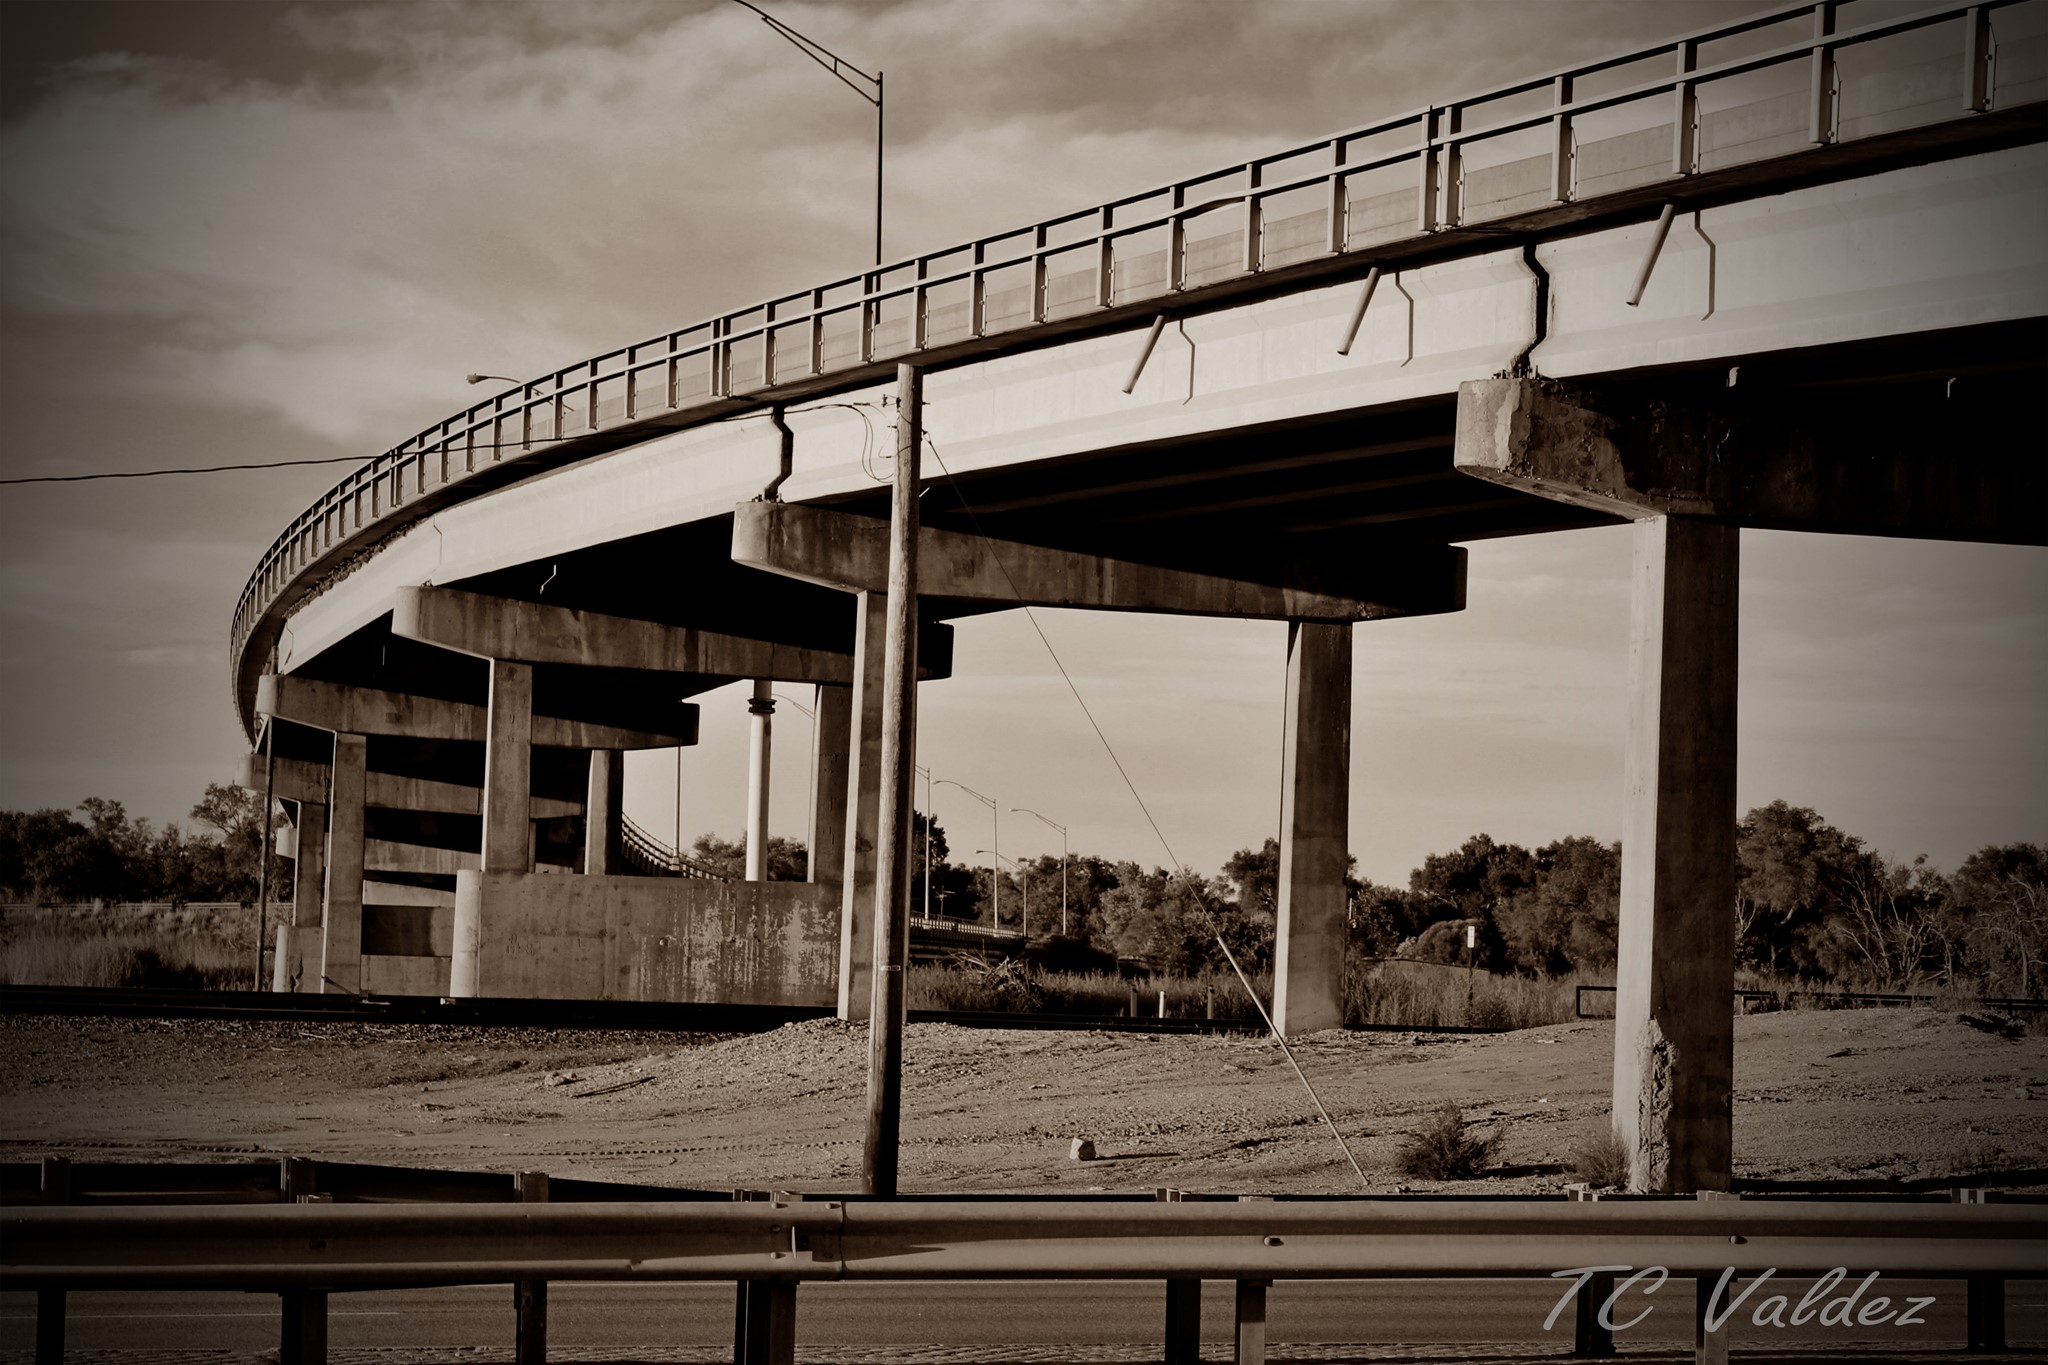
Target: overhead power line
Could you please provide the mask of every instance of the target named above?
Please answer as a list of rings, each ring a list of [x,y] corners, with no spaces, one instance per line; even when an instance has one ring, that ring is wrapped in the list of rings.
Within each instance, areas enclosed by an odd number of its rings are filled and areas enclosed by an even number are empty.
[[[313,459],[135,471],[110,471],[60,476],[36,476],[0,479],[0,485],[79,482],[103,480],[148,478],[177,475],[191,475],[347,463],[360,464],[364,462],[360,455]]]

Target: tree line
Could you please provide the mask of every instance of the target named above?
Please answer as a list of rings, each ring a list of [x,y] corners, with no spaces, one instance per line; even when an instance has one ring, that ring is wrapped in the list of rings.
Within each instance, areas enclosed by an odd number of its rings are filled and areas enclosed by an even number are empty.
[[[199,827],[187,833],[173,822],[158,830],[146,819],[130,818],[121,802],[89,797],[72,810],[0,811],[0,899],[40,903],[125,902],[253,902],[258,898],[263,845],[262,796],[238,786],[210,783],[189,814]],[[272,856],[272,899],[283,899],[291,883],[291,860]]]
[[[1947,874],[1920,858],[1896,862],[1807,809],[1778,800],[1750,811],[1737,823],[1737,890],[1731,911],[1738,964],[1781,979],[1862,989],[1956,988],[1991,995],[2039,996],[2048,959],[2048,852],[2033,842],[1985,846]],[[1061,857],[1026,858],[999,872],[954,863],[944,828],[914,814],[912,914],[990,926],[999,901],[1003,930],[1029,929],[1034,952],[1050,966],[1107,967],[1122,959],[1187,974],[1224,967],[1219,938],[1248,970],[1271,968],[1280,859],[1275,839],[1234,852],[1215,876],[1075,853]],[[1348,941],[1354,957],[1463,962],[1468,926],[1476,941],[1471,960],[1485,970],[1545,976],[1609,971],[1615,962],[1621,877],[1621,845],[1572,835],[1533,849],[1476,834],[1454,850],[1428,855],[1402,888],[1346,877]],[[0,811],[0,898],[21,901],[254,901],[262,848],[261,797],[238,787],[210,784],[190,814],[200,828],[187,832],[129,817],[120,803],[92,797],[73,810]],[[691,848],[693,859],[737,877],[744,871],[745,844],[705,834]],[[808,864],[803,842],[775,837],[768,848],[771,880],[802,880]],[[289,895],[291,862],[273,859],[273,897]]]

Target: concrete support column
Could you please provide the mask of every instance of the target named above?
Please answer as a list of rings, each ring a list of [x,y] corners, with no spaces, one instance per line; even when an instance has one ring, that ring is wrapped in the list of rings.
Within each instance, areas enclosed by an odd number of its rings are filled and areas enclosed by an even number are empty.
[[[1732,1009],[1735,877],[1737,656],[1739,533],[1734,526],[1660,515],[1634,524],[1629,704],[1612,1116],[1617,1136],[1631,1156],[1631,1189],[1640,1192],[1727,1190],[1731,1181]]]
[[[1289,736],[1284,749],[1273,1021],[1284,1036],[1343,1026],[1344,969],[1352,659],[1352,628],[1348,623],[1290,622],[1285,701]]]
[[[272,989],[279,992],[294,992],[311,988],[313,983],[307,982],[304,943],[317,942],[316,933],[322,921],[328,807],[324,802],[298,801],[292,916],[290,923],[277,927]]]
[[[747,817],[746,822],[746,880],[758,882],[767,880],[768,842],[768,816],[770,792],[772,740],[772,719],[775,705],[770,679],[755,679],[748,705],[750,728]]]
[[[880,788],[887,597],[880,591],[863,591],[857,594],[854,680],[850,696],[849,771],[845,801],[846,814],[839,983],[839,1018],[866,1019],[870,1009],[876,861]]]
[[[483,803],[482,870],[524,873],[532,868],[533,834],[530,815],[533,676],[531,665],[495,659],[491,665],[485,759]]]
[[[365,844],[366,738],[361,734],[335,733],[333,743],[326,878],[319,991],[357,993],[361,990],[361,928]]]
[[[623,873],[622,852],[623,752],[616,750],[591,750],[586,802],[584,870],[586,875],[616,875]]]
[[[823,683],[816,688],[813,766],[815,805],[809,837],[807,880],[824,887],[843,888],[846,874],[849,749],[852,726],[853,688]]]

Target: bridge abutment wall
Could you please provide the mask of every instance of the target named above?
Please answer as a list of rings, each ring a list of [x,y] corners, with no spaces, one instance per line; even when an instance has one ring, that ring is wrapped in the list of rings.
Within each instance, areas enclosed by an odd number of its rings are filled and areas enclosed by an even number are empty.
[[[458,873],[454,915],[451,993],[464,996],[807,1005],[831,1005],[836,1002],[840,931],[837,899],[814,884],[481,871]]]

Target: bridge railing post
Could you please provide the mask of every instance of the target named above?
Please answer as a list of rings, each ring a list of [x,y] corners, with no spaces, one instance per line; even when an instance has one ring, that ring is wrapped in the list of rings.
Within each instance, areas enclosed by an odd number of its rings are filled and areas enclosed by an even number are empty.
[[[1200,1361],[1202,1281],[1198,1278],[1168,1278],[1165,1287],[1165,1311],[1163,1357],[1164,1365],[1185,1365]],[[1155,1191],[1159,1202],[1184,1202],[1185,1194],[1180,1189],[1162,1188]]]
[[[67,1300],[66,1291],[61,1288],[44,1288],[36,1290],[35,1355],[36,1365],[61,1365],[65,1347]],[[45,1206],[68,1205],[72,1200],[71,1163],[67,1157],[47,1157],[42,1160],[40,1170],[40,1202]]]
[[[2004,1279],[1996,1275],[1972,1275],[1966,1278],[1966,1352],[1977,1353],[2004,1351],[2007,1347]],[[1952,1201],[1961,1204],[1981,1204],[1995,1202],[1995,1192],[1982,1189],[1957,1189],[1950,1192]]]
[[[518,1365],[544,1365],[547,1358],[547,1318],[548,1284],[543,1280],[521,1280],[514,1284],[515,1328],[515,1359]],[[523,1203],[545,1203],[549,1200],[548,1175],[541,1171],[520,1171],[514,1177],[517,1199]]]
[[[1615,1278],[1613,1274],[1595,1274],[1587,1277],[1577,1293],[1574,1306],[1574,1334],[1573,1357],[1583,1359],[1612,1358],[1616,1353],[1612,1332],[1601,1320],[1600,1312],[1614,1288]],[[1574,1201],[1592,1201],[1599,1197],[1591,1189],[1573,1188],[1567,1196]]]
[[[1237,1365],[1263,1365],[1266,1356],[1268,1280],[1237,1280],[1235,1284],[1234,1347],[1233,1362]]]

